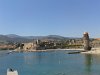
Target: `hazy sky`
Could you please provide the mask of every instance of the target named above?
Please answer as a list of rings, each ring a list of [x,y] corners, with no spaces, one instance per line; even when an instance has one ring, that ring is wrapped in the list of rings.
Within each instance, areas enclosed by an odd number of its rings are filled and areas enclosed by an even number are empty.
[[[0,0],[0,34],[10,34],[27,35],[51,35],[55,34],[57,35],[68,36],[73,37],[71,36],[77,37],[81,37],[84,31],[85,33],[85,31],[89,32],[91,37],[100,37],[100,0]]]

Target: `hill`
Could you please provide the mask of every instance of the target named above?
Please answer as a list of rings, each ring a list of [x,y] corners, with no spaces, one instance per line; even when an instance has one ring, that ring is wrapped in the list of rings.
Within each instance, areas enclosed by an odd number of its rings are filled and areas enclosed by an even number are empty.
[[[0,35],[0,43],[5,43],[10,42],[15,43],[16,42],[20,43],[25,42],[30,42],[34,40],[32,39],[37,40],[37,39],[42,40],[46,39],[49,40],[61,40],[72,39],[74,37],[65,37],[57,35],[53,35],[43,36],[21,36],[14,34],[11,34],[7,35]]]

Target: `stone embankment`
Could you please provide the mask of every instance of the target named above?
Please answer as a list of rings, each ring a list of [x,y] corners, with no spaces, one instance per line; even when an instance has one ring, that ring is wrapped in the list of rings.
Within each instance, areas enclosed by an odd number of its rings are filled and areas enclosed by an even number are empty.
[[[90,51],[82,52],[80,53],[89,54],[100,54],[100,48],[97,48],[93,49]]]

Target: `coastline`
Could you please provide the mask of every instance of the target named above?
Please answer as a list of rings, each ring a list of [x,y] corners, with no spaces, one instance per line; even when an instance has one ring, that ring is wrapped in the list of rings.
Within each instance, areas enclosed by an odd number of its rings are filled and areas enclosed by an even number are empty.
[[[100,48],[93,48],[92,50],[84,52],[80,52],[83,54],[100,54]]]
[[[92,50],[88,51],[84,51],[84,49],[80,48],[82,49],[78,49],[74,48],[76,49],[72,48],[74,49],[52,49],[40,50],[33,50],[35,49],[27,50],[18,51],[20,50],[14,50],[14,52],[45,52],[58,51],[74,51],[72,52],[73,54],[75,50],[76,51],[82,54],[100,54],[100,48],[92,48]]]
[[[58,51],[73,51],[70,53],[74,54],[78,52],[78,53],[83,54],[100,54],[100,48],[91,48],[93,49],[89,51],[85,51],[85,50],[81,48],[82,49],[78,49],[74,48],[76,49],[72,48],[74,49],[52,49],[40,50],[30,49],[32,50],[10,50],[8,51],[7,49],[8,53],[8,54],[14,52],[45,52]],[[2,50],[0,51],[5,51],[3,50]]]
[[[70,50],[74,51],[72,50],[80,51],[84,51],[84,49],[52,49],[40,50],[30,49],[32,50],[13,50],[16,52],[41,52],[54,51],[72,51]]]
[[[69,50],[73,50],[71,51],[75,50],[80,51],[84,51],[84,49],[82,48],[78,49],[80,48],[76,49],[78,48],[74,48],[72,49],[50,49],[38,50],[33,49],[27,50],[22,50],[23,52],[26,51],[30,51],[28,52],[33,51],[33,52],[36,51],[38,52],[39,51],[63,51],[67,50],[65,51]],[[92,50],[100,50],[100,48],[92,48]],[[16,51],[22,51],[20,50],[13,50]]]

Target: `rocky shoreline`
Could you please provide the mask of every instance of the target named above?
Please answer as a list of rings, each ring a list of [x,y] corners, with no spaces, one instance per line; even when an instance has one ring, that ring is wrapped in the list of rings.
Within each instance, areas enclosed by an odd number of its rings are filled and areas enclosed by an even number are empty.
[[[81,52],[83,54],[100,54],[100,49],[92,49],[91,51]]]

